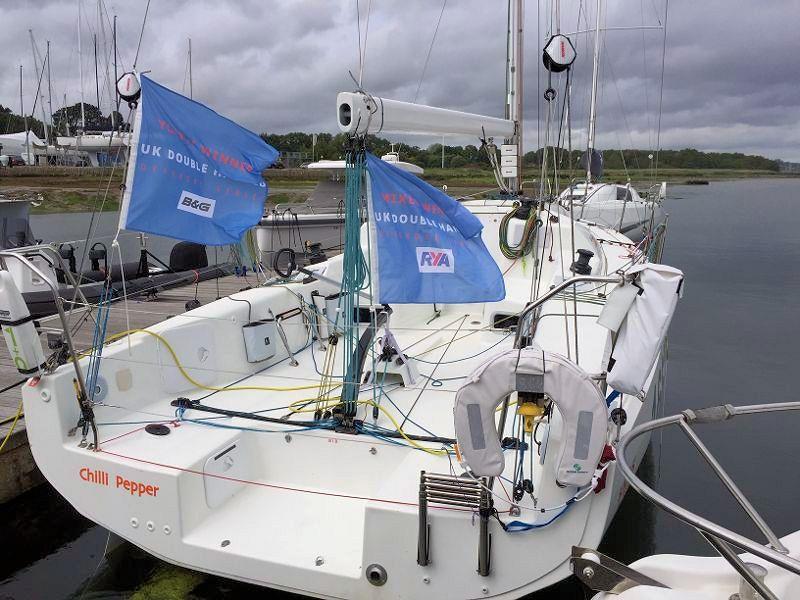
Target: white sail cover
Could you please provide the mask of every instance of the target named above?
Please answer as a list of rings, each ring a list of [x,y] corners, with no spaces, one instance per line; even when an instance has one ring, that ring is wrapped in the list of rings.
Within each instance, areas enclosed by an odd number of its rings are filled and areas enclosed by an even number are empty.
[[[633,283],[617,287],[612,292],[598,321],[618,333],[609,363],[607,382],[615,390],[622,393],[641,396],[661,348],[682,290],[683,274],[680,270],[666,265],[648,263],[635,266],[626,273],[630,276],[635,276]],[[627,310],[621,320],[617,316],[626,306]],[[631,286],[639,289],[635,295],[630,294]]]

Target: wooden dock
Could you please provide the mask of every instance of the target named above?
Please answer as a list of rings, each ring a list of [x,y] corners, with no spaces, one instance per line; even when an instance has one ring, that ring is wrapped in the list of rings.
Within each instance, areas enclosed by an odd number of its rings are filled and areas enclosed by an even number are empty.
[[[204,304],[257,284],[256,278],[250,274],[247,278],[231,276],[176,288],[161,292],[151,298],[137,298],[127,301],[131,328],[145,328],[186,311],[185,302],[196,298]],[[6,502],[44,481],[33,460],[28,444],[23,415],[17,422],[13,432],[0,454],[0,503]],[[0,443],[5,439],[12,425],[21,402],[21,385],[0,393]],[[86,310],[73,313],[71,323],[84,322],[73,337],[76,348],[83,349],[91,346],[94,329],[94,323]],[[18,372],[11,359],[5,343],[0,343],[0,390],[22,380],[24,376]],[[127,326],[123,303],[116,303],[108,317],[107,336],[126,330]],[[60,320],[55,316],[39,320],[43,327],[60,329]]]

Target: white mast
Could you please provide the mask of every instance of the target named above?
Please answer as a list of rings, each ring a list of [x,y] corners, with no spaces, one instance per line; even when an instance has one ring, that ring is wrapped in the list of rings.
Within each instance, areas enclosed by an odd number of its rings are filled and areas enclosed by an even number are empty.
[[[190,36],[188,39],[188,65],[189,87],[190,99],[193,99],[193,91],[192,68],[192,44]]]
[[[587,186],[591,181],[591,163],[592,153],[594,149],[595,137],[596,111],[598,76],[600,53],[600,38],[601,34],[600,30],[602,6],[603,0],[597,0],[597,8],[594,47],[594,51],[591,94],[589,125],[588,134],[586,176]]]
[[[509,119],[515,123],[515,135],[510,139],[511,143],[516,145],[516,177],[510,178],[512,192],[521,192],[523,147],[523,51],[524,5],[523,0],[514,0],[512,16],[510,20],[511,31],[509,49],[510,58],[509,95]]]
[[[80,90],[81,127],[81,128],[85,130],[85,120],[84,97],[83,72],[82,59],[82,42],[81,33],[82,17],[81,0],[78,0],[78,48],[79,68]]]
[[[36,45],[32,29],[29,29],[29,34],[33,57],[34,63],[34,68],[36,73],[40,73],[40,65],[41,57],[37,46]],[[50,136],[47,115],[46,116],[44,92],[40,93],[41,104],[40,109],[41,109],[43,128],[44,128],[45,142],[49,144]],[[44,66],[43,61],[41,66]]]
[[[25,163],[27,164],[30,159],[30,149],[29,132],[30,134],[27,118],[24,111],[23,92],[23,65],[20,65],[19,72],[20,70],[20,83],[19,87],[20,93],[20,113],[23,118],[26,137],[25,147],[26,151]]]
[[[53,124],[52,92],[51,70],[50,53],[50,41],[47,39],[46,46],[46,54],[45,59],[47,63],[48,91],[48,106],[52,140],[55,144],[55,136]]]
[[[97,4],[98,12],[98,27],[101,37],[101,45],[105,74],[105,81],[104,86],[108,95],[108,100],[110,111],[110,118],[113,131],[116,127],[114,114],[115,110],[115,99],[114,88],[116,80],[111,81],[110,68],[108,34],[106,27],[106,21],[103,17],[103,7],[102,0],[98,0]]]

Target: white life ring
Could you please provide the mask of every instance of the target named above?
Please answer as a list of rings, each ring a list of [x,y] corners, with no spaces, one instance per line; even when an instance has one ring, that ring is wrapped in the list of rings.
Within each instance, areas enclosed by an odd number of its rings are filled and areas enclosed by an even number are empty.
[[[454,408],[455,431],[459,449],[467,465],[477,476],[498,476],[503,473],[505,464],[495,419],[497,406],[510,394],[519,391],[545,393],[558,409],[562,417],[564,429],[556,465],[556,481],[561,485],[584,486],[589,484],[601,457],[607,439],[608,411],[605,399],[597,386],[583,369],[562,355],[544,351],[536,345],[521,350],[515,349],[509,350],[489,360],[473,372],[457,393]]]

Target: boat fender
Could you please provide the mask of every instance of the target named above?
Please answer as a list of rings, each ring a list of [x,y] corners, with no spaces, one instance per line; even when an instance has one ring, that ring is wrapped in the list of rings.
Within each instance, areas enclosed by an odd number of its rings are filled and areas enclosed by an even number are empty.
[[[496,409],[505,398],[514,392],[545,393],[555,405],[561,415],[564,429],[556,462],[555,478],[558,485],[582,487],[590,483],[600,460],[607,438],[608,409],[603,395],[587,373],[577,365],[560,354],[544,351],[536,345],[521,349],[511,349],[494,357],[476,369],[456,394],[454,413],[455,432],[459,448],[466,465],[476,476],[500,476],[505,466],[503,453],[495,422]]]
[[[12,275],[3,269],[0,273],[0,324],[9,352],[16,367],[20,373],[29,374],[36,373],[45,362],[45,358],[41,343],[31,316],[24,299],[16,285]]]

